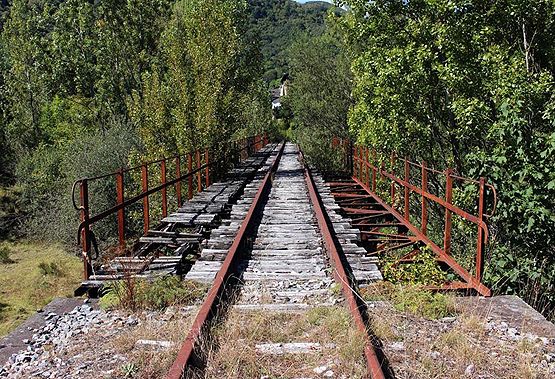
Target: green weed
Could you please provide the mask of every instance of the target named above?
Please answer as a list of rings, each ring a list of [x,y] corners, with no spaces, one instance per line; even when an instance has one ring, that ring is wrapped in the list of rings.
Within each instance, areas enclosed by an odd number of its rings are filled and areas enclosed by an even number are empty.
[[[14,263],[14,261],[10,258],[11,250],[6,246],[0,246],[0,263],[3,264],[7,264]]]
[[[198,300],[202,298],[207,291],[207,286],[193,281],[182,281],[178,276],[168,276],[159,278],[152,282],[131,278],[120,281],[114,282],[105,287],[103,296],[100,300],[100,306],[105,309],[121,308],[126,309],[144,309],[161,310],[173,305],[192,305]]]

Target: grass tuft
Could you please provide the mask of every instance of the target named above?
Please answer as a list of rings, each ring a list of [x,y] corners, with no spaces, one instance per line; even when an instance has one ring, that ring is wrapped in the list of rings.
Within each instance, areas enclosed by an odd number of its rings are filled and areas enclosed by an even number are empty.
[[[10,258],[11,252],[11,250],[6,246],[0,246],[0,264],[10,264],[15,262]]]
[[[173,305],[191,305],[203,298],[209,288],[206,285],[192,281],[182,281],[178,276],[167,276],[156,279],[152,282],[130,278],[111,283],[105,288],[104,293],[100,301],[100,306],[105,309],[125,309],[134,311],[140,309],[161,310]]]

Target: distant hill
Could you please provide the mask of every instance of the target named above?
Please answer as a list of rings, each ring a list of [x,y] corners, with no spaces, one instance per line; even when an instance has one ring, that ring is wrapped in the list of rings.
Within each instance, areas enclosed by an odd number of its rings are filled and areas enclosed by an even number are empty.
[[[288,71],[287,49],[299,34],[306,33],[313,35],[320,35],[325,29],[324,21],[327,11],[333,5],[323,1],[317,1],[301,4],[291,0],[248,0],[251,7],[251,25],[252,31],[260,40],[262,53],[264,57],[264,79],[269,82],[280,77],[283,73]]]

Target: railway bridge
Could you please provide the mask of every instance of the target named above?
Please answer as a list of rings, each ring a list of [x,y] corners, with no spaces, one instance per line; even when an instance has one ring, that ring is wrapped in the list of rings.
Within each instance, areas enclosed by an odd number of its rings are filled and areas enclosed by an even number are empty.
[[[372,378],[388,377],[387,363],[368,325],[369,312],[359,290],[383,279],[383,275],[431,260],[435,260],[440,279],[427,285],[432,290],[452,290],[488,296],[492,293],[482,282],[488,236],[487,220],[495,212],[496,192],[485,178],[471,179],[459,176],[451,170],[439,171],[426,165],[393,156],[387,161],[368,149],[339,139],[330,140],[330,146],[342,159],[344,170],[341,174],[324,175],[311,168],[299,147],[289,142],[270,141],[267,136],[257,136],[234,142],[224,149],[225,157],[209,149],[149,162],[102,176],[81,179],[75,183],[73,198],[81,217],[78,235],[83,254],[83,282],[76,294],[98,295],[107,282],[129,278],[149,279],[167,275],[180,275],[183,279],[207,284],[209,288],[167,378],[195,377],[210,369],[210,355],[204,349],[214,326],[222,324],[229,313],[248,310],[302,314],[315,306],[342,305],[349,311],[355,328],[363,335],[366,375]],[[300,353],[324,347],[293,341],[285,344],[267,345],[266,349]],[[95,188],[114,187],[114,203],[104,209],[95,204]],[[100,243],[95,232],[113,228],[115,247]]]

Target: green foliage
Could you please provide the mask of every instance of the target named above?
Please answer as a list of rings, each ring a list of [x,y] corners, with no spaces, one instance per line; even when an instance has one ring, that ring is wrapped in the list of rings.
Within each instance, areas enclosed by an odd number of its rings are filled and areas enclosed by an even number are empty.
[[[144,309],[161,310],[173,305],[191,305],[195,303],[204,296],[207,290],[207,286],[191,281],[182,281],[178,276],[168,276],[159,278],[152,282],[127,278],[121,281],[114,282],[105,287],[103,295],[100,301],[100,305],[105,309],[119,308],[136,310],[137,309]]]
[[[250,33],[259,41],[264,61],[264,80],[269,83],[280,79],[282,75],[290,70],[290,60],[288,54],[288,50],[297,37],[304,34],[315,36],[322,34],[325,29],[324,20],[327,10],[333,5],[323,2],[314,2],[307,4],[300,4],[292,0],[248,0],[250,7]],[[274,83],[273,88],[279,87]]]
[[[421,252],[414,257],[414,262],[408,263],[397,263],[395,259],[385,263],[382,270],[385,279],[395,284],[424,285],[440,285],[446,282],[447,276],[445,272],[439,265],[436,260],[436,255],[428,248],[423,248]]]
[[[382,0],[378,1],[348,0],[349,13],[338,20],[347,46],[354,57],[352,68],[354,76],[353,94],[355,103],[349,115],[349,125],[358,140],[387,154],[394,150],[413,159],[423,159],[436,168],[444,168],[446,164],[455,167],[459,174],[473,177],[484,176],[497,187],[499,198],[498,210],[494,219],[489,220],[495,241],[491,264],[486,279],[498,291],[517,293],[532,300],[531,305],[555,304],[555,293],[552,285],[555,261],[553,250],[555,223],[555,179],[554,84],[555,50],[553,46],[555,8],[553,1],[503,0],[490,2],[470,1],[410,1]],[[537,285],[523,279],[529,275],[539,275]],[[502,267],[494,259],[516,263]],[[541,294],[534,288],[543,285]]]
[[[143,97],[135,93],[131,105],[131,116],[140,133],[149,155],[156,157],[168,152],[187,151],[204,146],[216,146],[230,140],[234,134],[248,123],[250,128],[261,130],[267,127],[269,97],[261,92],[261,85],[255,79],[259,74],[259,59],[253,45],[246,35],[247,4],[243,1],[194,0],[177,2],[161,39],[162,50],[160,62],[153,71],[143,74]]]
[[[396,310],[409,313],[431,319],[437,319],[445,317],[452,316],[456,314],[453,300],[448,296],[444,294],[431,292],[415,286],[404,286],[397,289],[392,296],[391,300]]]
[[[69,198],[74,180],[81,177],[114,171],[126,165],[130,152],[140,150],[141,146],[133,129],[127,124],[119,120],[114,120],[107,131],[94,131],[72,136],[66,143],[57,145],[41,145],[36,150],[20,159],[17,170],[17,176],[22,190],[20,201],[31,216],[27,224],[28,229],[35,237],[50,241],[62,241],[74,244],[78,218]],[[95,182],[90,190],[94,195],[91,199],[91,209],[98,210],[107,209],[115,204],[113,183],[109,179]],[[98,224],[94,232],[100,241],[116,237],[113,232],[115,220],[111,220],[103,224]]]
[[[290,50],[291,62],[291,75],[292,79],[288,96],[281,101],[285,106],[291,108],[293,115],[292,129],[295,140],[299,143],[312,164],[324,171],[338,171],[341,167],[343,157],[338,149],[332,147],[332,138],[337,137],[348,137],[347,115],[351,102],[351,77],[348,58],[344,52],[344,48],[335,33],[331,32],[318,37],[311,37],[305,36],[294,43]]]

